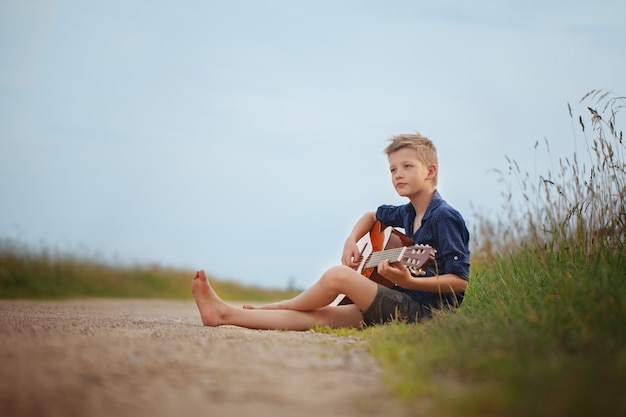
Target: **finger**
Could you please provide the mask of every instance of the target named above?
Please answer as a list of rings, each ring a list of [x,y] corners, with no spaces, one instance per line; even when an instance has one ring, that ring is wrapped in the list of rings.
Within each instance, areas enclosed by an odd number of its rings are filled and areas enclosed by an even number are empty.
[[[383,272],[383,273],[387,271],[389,266],[389,262],[388,260],[384,260],[379,263],[378,267],[377,267],[379,272]]]
[[[401,262],[395,262],[393,265],[393,267],[401,271],[404,271],[408,268]]]

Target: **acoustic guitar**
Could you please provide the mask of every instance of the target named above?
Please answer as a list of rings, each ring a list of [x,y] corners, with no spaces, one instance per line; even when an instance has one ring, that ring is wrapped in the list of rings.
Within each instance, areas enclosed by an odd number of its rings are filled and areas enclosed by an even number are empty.
[[[415,245],[412,239],[391,226],[388,226],[377,220],[370,232],[360,239],[357,244],[362,258],[357,269],[359,273],[375,282],[390,288],[395,285],[377,272],[377,267],[381,261],[389,259],[390,263],[400,262],[408,267],[412,275],[417,276],[425,275],[424,268],[434,261],[436,250],[428,245]],[[348,304],[353,302],[347,297],[341,294],[333,304]]]

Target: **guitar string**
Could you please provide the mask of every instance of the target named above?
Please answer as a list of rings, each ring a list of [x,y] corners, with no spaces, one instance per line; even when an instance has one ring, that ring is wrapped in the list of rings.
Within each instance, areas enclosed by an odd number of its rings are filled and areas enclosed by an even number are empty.
[[[383,260],[388,259],[396,259],[396,261],[399,261],[398,257],[401,255],[403,250],[407,248],[403,247],[398,247],[400,248],[395,248],[381,251],[372,253],[367,259],[365,263],[365,267],[369,267],[376,266]],[[408,262],[412,264],[415,264],[417,260],[413,259],[414,262]]]
[[[388,259],[392,259],[397,258],[404,249],[405,248],[396,248],[383,251],[372,253],[369,257],[366,263],[366,266],[374,265],[378,265],[382,260]]]

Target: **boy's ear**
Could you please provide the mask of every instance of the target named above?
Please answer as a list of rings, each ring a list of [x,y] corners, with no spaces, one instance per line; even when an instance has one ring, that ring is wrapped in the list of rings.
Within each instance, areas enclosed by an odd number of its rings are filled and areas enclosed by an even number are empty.
[[[428,166],[428,174],[427,178],[432,179],[436,177],[437,171],[437,166],[433,164],[432,164]]]

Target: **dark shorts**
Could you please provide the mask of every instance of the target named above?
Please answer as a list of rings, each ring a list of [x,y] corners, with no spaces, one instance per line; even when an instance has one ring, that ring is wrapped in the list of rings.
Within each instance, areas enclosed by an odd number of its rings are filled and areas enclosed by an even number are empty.
[[[424,319],[433,317],[430,309],[416,300],[407,293],[388,288],[378,284],[377,295],[368,309],[363,314],[364,323],[369,326],[377,324],[381,324],[398,319],[409,323],[418,322]]]

